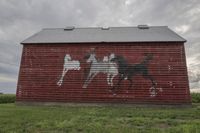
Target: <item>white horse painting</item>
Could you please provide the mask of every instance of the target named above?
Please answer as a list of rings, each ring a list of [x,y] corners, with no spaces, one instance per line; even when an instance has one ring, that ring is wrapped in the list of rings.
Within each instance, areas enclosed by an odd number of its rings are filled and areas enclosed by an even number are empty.
[[[69,70],[80,70],[80,62],[77,60],[72,60],[70,55],[68,54],[66,54],[64,58],[64,62],[63,67],[62,75],[60,79],[57,83],[58,86],[61,86],[63,81],[63,79],[65,75],[68,71]]]
[[[103,73],[107,74],[107,81],[108,85],[113,86],[113,79],[117,74],[118,76],[118,73],[117,64],[113,62],[109,61],[113,58],[114,58],[114,54],[110,54],[109,58],[108,56],[104,56],[104,57],[103,61],[99,61],[99,63],[96,58],[94,53],[91,53],[88,59],[87,58],[87,63],[91,63],[90,71],[84,84],[82,88],[87,88],[88,85],[92,80],[98,73]]]

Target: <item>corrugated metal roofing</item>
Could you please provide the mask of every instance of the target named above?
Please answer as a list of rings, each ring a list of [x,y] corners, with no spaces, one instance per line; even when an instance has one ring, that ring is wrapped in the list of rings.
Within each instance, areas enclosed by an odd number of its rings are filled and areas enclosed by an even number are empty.
[[[21,42],[22,44],[39,43],[84,43],[89,42],[87,43],[93,42],[97,43],[102,42],[185,42],[186,40],[171,30],[166,26],[152,26],[147,29],[141,29],[137,27],[116,27],[102,28],[98,27],[80,28],[75,28],[71,29],[67,28],[68,29],[60,28],[52,28],[44,29],[41,31]]]

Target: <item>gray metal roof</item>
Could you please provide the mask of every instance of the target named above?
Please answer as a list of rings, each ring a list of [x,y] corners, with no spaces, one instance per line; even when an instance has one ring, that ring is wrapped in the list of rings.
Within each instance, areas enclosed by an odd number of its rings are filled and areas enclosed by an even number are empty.
[[[94,42],[98,43],[101,42],[185,42],[186,40],[178,35],[167,27],[168,26],[150,26],[149,28],[129,27],[115,27],[103,28],[97,27],[81,28],[69,27],[65,29],[63,28],[50,28],[44,29],[23,41],[22,44],[39,43],[84,43],[89,42],[87,43]]]

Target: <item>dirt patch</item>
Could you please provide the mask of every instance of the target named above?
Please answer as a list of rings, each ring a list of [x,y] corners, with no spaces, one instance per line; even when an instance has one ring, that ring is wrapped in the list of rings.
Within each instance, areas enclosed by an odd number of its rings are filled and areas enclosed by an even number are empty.
[[[171,126],[166,123],[159,123],[154,126],[161,129],[165,129],[170,128],[170,127]]]

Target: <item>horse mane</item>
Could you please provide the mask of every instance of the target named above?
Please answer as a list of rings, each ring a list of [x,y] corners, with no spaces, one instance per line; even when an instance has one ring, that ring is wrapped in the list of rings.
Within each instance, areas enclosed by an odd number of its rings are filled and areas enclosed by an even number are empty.
[[[123,56],[119,55],[118,54],[115,58],[119,64],[119,65],[128,66],[128,62],[127,61]]]
[[[153,54],[145,54],[145,56],[142,62],[140,63],[144,64],[148,64],[149,61],[153,59]]]

